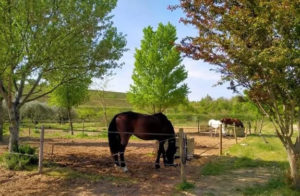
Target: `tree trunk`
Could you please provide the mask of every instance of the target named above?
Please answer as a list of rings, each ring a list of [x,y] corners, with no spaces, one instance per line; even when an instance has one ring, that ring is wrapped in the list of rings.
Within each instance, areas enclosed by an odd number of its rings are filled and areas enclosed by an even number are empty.
[[[10,124],[9,131],[10,129],[9,147],[9,152],[13,152],[13,151],[18,149],[19,134],[20,116],[20,110],[17,104],[15,103],[14,103],[8,108],[9,112]]]
[[[106,127],[108,130],[108,120],[107,115],[106,108],[104,105],[103,109],[104,117]]]
[[[2,103],[3,102],[3,98],[0,98],[0,141],[3,141],[3,129],[4,127],[3,128],[4,124],[4,111]]]
[[[258,130],[260,134],[261,134],[264,121],[264,117],[262,117],[262,119],[260,121],[259,130]]]
[[[288,158],[289,163],[290,167],[290,176],[292,180],[293,185],[295,189],[300,190],[300,177],[299,173],[300,165],[300,158],[299,160],[300,154],[296,153],[294,149],[292,147],[288,146],[289,147],[286,147]]]
[[[71,107],[69,107],[67,108],[68,112],[68,116],[70,125],[71,135],[74,135],[73,128],[72,118],[71,113]]]
[[[252,122],[248,121],[248,130],[250,136],[251,134],[251,123]]]

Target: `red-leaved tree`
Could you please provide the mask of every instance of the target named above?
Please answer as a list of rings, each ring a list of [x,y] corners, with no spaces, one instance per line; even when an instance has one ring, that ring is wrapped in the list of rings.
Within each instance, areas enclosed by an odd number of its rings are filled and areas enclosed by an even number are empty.
[[[222,73],[222,77],[223,81],[230,81],[231,87],[235,91],[237,86],[241,86],[247,89],[249,97],[270,120],[273,123],[275,131],[285,148],[287,153],[290,166],[290,176],[296,189],[300,189],[300,141],[299,132],[297,138],[293,137],[294,133],[294,124],[300,121],[299,106],[300,108],[300,57],[299,45],[300,31],[300,2],[297,0],[278,0],[274,1],[266,0],[179,0],[180,4],[176,6],[171,7],[171,9],[181,8],[186,15],[181,21],[185,23],[194,25],[199,31],[198,35],[193,37],[186,37],[178,47],[183,52],[188,56],[194,59],[200,59],[210,63],[216,65],[216,70]]]

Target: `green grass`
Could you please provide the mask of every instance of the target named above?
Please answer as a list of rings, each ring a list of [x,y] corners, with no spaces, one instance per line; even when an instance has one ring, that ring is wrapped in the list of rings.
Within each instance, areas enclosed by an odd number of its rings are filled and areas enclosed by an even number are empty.
[[[175,186],[176,190],[179,191],[185,191],[190,190],[195,188],[195,185],[192,183],[190,183],[186,181],[181,183],[180,183]]]
[[[35,168],[36,168],[38,162],[38,158],[35,152],[36,150],[36,148],[32,147],[27,144],[23,145],[19,145],[18,149],[14,148],[14,153],[7,152],[2,154],[0,158],[0,163],[6,168],[10,170],[32,170]]]
[[[208,163],[201,168],[201,174],[204,175],[221,175],[229,172],[233,170],[245,168],[266,167],[272,167],[276,168],[285,169],[287,165],[286,166],[287,162],[268,161],[264,161],[260,159],[252,159],[245,157],[237,157],[223,156],[215,159],[211,162]]]
[[[289,165],[287,161],[287,156],[284,148],[282,144],[278,138],[273,133],[270,125],[268,125],[264,128],[268,131],[264,131],[265,135],[264,136],[268,143],[265,143],[262,137],[258,135],[253,135],[249,136],[245,139],[239,144],[234,145],[225,152],[226,156],[218,157],[213,160],[201,168],[201,175],[220,175],[228,173],[233,170],[244,168],[249,168],[262,167],[269,168],[273,171],[275,171],[274,176],[270,178],[269,182],[265,184],[254,185],[252,186],[238,191],[245,195],[300,195],[300,192],[295,191],[290,188],[290,184],[288,181],[287,173],[289,168]]]
[[[272,178],[271,178],[267,184],[261,185],[257,185],[253,187],[249,187],[244,189],[245,190],[238,190],[240,191],[244,194],[242,195],[275,195],[292,196],[296,196],[300,194],[300,193],[289,188],[288,189],[287,183],[283,177],[279,176],[278,177]]]

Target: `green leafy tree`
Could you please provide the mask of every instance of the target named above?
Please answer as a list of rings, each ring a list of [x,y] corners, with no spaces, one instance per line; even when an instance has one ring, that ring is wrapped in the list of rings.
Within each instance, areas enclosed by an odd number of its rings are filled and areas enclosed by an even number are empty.
[[[77,106],[87,100],[89,95],[88,88],[91,82],[91,79],[83,79],[81,78],[68,83],[65,83],[57,88],[51,95],[50,93],[50,102],[55,105],[66,109],[67,110],[71,133],[73,136],[73,121],[71,113],[72,109],[72,107]]]
[[[96,81],[96,85],[98,89],[99,90],[95,91],[102,107],[102,113],[103,115],[106,128],[108,128],[109,124],[107,113],[107,99],[106,101],[107,92],[105,90],[107,87],[110,80],[110,78],[108,77],[103,77],[101,81],[97,82]]]
[[[79,118],[82,119],[82,130],[84,133],[85,127],[85,121],[88,120],[89,120],[94,117],[94,119],[96,115],[97,117],[97,114],[94,108],[79,108],[78,110],[77,108],[77,113]]]
[[[100,77],[111,69],[119,66],[118,61],[122,55],[126,42],[124,36],[117,31],[112,22],[111,10],[116,6],[117,0],[91,0],[87,1],[71,0],[30,0],[22,1],[0,0],[0,81],[0,95],[4,98],[7,105],[10,121],[10,131],[9,150],[13,152],[14,146],[18,146],[20,117],[20,109],[25,103],[39,98],[50,93],[63,84],[73,80],[78,76]]]
[[[132,77],[134,84],[130,86],[130,90],[128,94],[128,99],[133,105],[146,110],[151,113],[162,112],[167,108],[184,102],[188,92],[188,88],[187,85],[182,83],[187,77],[187,73],[184,68],[184,65],[180,64],[182,60],[179,53],[174,46],[174,43],[176,39],[176,28],[170,24],[164,25],[160,23],[156,31],[151,27],[144,28],[144,37],[141,43],[141,49],[136,49],[135,58],[135,65]]]
[[[26,103],[23,108],[22,106],[21,113],[22,119],[24,119],[26,118],[31,120],[33,124],[37,125],[40,121],[50,119],[54,117],[55,115],[53,108],[52,108],[45,103],[44,103],[37,101],[33,101],[28,103]]]
[[[295,119],[300,120],[300,49],[300,14],[299,10],[300,4],[299,0],[279,0],[275,1],[263,0],[234,0],[215,1],[199,0],[195,1],[189,0],[180,0],[180,5],[176,7],[181,7],[187,16],[181,20],[185,23],[194,25],[199,29],[199,34],[194,37],[188,37],[184,39],[179,47],[185,54],[195,59],[201,59],[212,64],[216,65],[223,76],[223,81],[230,81],[232,90],[237,90],[236,87],[241,86],[248,90],[249,97],[256,105],[272,122],[276,133],[286,150],[290,167],[290,176],[295,187],[300,190],[300,132],[297,139],[293,141]]]

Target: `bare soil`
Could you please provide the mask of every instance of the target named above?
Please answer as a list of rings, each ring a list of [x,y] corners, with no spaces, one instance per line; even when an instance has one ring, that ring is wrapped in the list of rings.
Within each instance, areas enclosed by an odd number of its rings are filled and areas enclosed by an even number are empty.
[[[269,172],[258,168],[252,171],[246,170],[241,170],[229,176],[217,176],[207,177],[201,176],[200,168],[206,163],[219,154],[218,143],[220,142],[218,137],[201,136],[197,134],[190,134],[189,137],[195,137],[195,158],[187,162],[186,171],[188,181],[194,183],[197,187],[190,193],[176,191],[175,185],[180,183],[180,167],[165,167],[161,163],[161,169],[154,169],[155,156],[153,153],[155,146],[155,142],[151,141],[130,140],[126,150],[125,158],[128,166],[129,172],[125,173],[118,169],[114,168],[106,139],[45,139],[45,160],[49,163],[55,163],[55,166],[45,166],[42,176],[35,171],[10,171],[0,167],[0,195],[105,195],[193,195],[201,195],[205,194],[222,195],[222,193],[232,193],[239,184],[247,185],[252,184],[259,178],[263,184],[269,179]],[[22,137],[22,143],[29,143],[34,146],[38,146],[39,140],[36,138]],[[233,138],[223,138],[223,148],[227,148],[236,142]],[[0,154],[7,151],[7,144],[0,142]],[[64,169],[68,172],[59,173],[56,168]],[[77,176],[73,173],[67,171],[76,171]],[[236,180],[227,180],[232,178]]]

